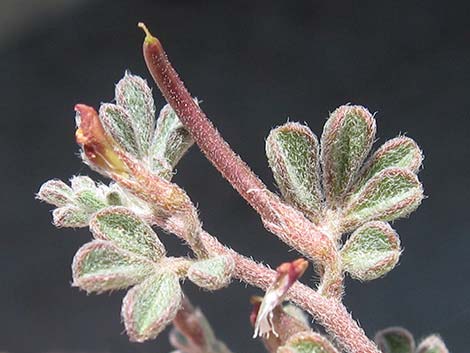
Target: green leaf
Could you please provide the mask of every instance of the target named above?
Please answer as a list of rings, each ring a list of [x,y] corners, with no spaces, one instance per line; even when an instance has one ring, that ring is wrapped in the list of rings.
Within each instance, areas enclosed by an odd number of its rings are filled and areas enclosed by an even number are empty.
[[[88,226],[89,222],[89,213],[78,207],[74,206],[65,206],[57,208],[53,212],[53,224],[59,228],[64,227],[68,227],[75,228],[84,227]]]
[[[140,284],[129,290],[123,301],[122,311],[122,315],[126,330],[129,336],[131,341],[142,342],[156,337],[173,319],[176,315],[181,303],[182,294],[178,278],[174,273],[164,273],[150,277]]]
[[[395,231],[387,223],[375,221],[367,223],[355,231],[346,242],[341,250],[342,263],[344,270],[350,273],[351,277],[363,281],[373,280],[383,276],[395,267],[398,262],[401,251],[399,238]]]
[[[155,127],[155,108],[151,90],[144,79],[126,72],[124,76],[118,83],[115,90],[115,96],[117,104],[126,110],[132,120],[133,129],[136,133],[136,142],[142,155],[147,155],[151,140]]]
[[[95,292],[100,293],[105,291],[123,289],[141,282],[144,279],[155,270],[151,262],[136,258],[130,254],[118,248],[109,241],[95,240],[81,247],[75,256],[72,264],[73,280],[73,285],[90,292]]]
[[[269,135],[266,142],[266,152],[270,166],[277,184],[284,198],[290,203],[299,208],[304,212],[316,219],[321,209],[322,196],[320,186],[320,179],[319,152],[318,141],[316,137],[309,128],[298,123],[287,123],[272,130]]]
[[[152,140],[152,144],[150,150],[151,163],[152,169],[166,178],[171,179],[173,169],[182,157],[194,142],[189,133],[185,128],[174,111],[168,103],[161,111],[157,120],[155,133]]]
[[[92,190],[96,189],[96,183],[90,177],[86,176],[73,176],[70,180],[71,186],[74,192],[77,192],[83,190]]]
[[[73,193],[70,187],[60,180],[55,179],[48,181],[42,185],[36,197],[41,200],[58,207],[61,207],[73,203]]]
[[[341,106],[333,112],[324,127],[321,142],[321,158],[323,174],[323,183],[326,199],[330,207],[340,206],[342,200],[348,188],[350,187],[369,152],[373,143],[375,137],[376,127],[375,120],[366,108],[359,106]]]
[[[76,202],[81,208],[91,213],[95,212],[106,207],[106,202],[103,197],[100,193],[99,189],[95,188],[94,190],[88,189],[84,189],[75,193]]]
[[[151,227],[138,216],[130,210],[124,207],[116,206],[111,206],[95,214],[90,221],[90,229],[96,239],[109,240],[121,248],[149,259],[156,262],[165,255],[165,251],[164,247]]]
[[[374,220],[391,221],[408,215],[416,209],[420,204],[423,198],[423,191],[422,186],[414,173],[407,169],[397,168],[387,168],[376,175],[366,183],[364,187],[350,197],[343,213],[342,227],[344,231],[354,229],[368,221]]]
[[[203,288],[211,290],[216,290],[225,287],[230,283],[235,267],[235,262],[231,256],[221,255],[223,256],[218,256],[193,263],[189,269],[187,275],[190,280],[197,285]]]
[[[415,349],[415,342],[413,337],[411,333],[405,329],[400,327],[391,327],[378,332],[375,337],[375,341],[380,349],[383,353],[414,353]]]
[[[384,169],[391,167],[397,167],[407,169],[415,173],[419,171],[423,158],[422,152],[414,140],[405,136],[401,136],[388,141],[377,150],[366,164],[357,183],[354,188],[357,189],[361,187],[372,177]]]
[[[293,335],[286,341],[285,345],[278,348],[277,353],[338,353],[335,347],[324,337],[316,332],[307,331],[305,332],[301,332]]]
[[[431,335],[424,339],[419,345],[417,349],[416,353],[447,353],[449,352],[445,344],[441,338],[439,336],[435,335]]]
[[[141,157],[136,139],[136,133],[133,126],[132,120],[127,111],[123,107],[113,104],[106,103],[101,105],[99,112],[99,116],[105,130],[124,150],[135,156]]]

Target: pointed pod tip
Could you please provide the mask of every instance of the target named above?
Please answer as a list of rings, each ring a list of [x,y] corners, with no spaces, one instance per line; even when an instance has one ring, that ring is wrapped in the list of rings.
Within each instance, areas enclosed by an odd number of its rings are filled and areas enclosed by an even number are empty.
[[[145,35],[144,43],[148,44],[159,43],[158,39],[152,35],[147,27],[143,22],[139,22],[138,25],[138,27],[142,29],[144,31]]]

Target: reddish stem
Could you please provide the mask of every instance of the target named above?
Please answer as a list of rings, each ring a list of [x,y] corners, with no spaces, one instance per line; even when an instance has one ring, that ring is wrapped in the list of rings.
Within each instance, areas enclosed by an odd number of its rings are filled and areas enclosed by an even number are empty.
[[[159,40],[151,35],[143,23],[138,24],[145,31],[146,35],[143,45],[143,52],[147,67],[163,95],[174,110],[193,138],[208,159],[240,194],[260,215],[267,229],[277,235],[280,239],[308,257],[318,262],[325,269],[321,287],[325,294],[339,297],[342,292],[342,275],[339,266],[339,257],[334,243],[300,212],[284,203],[275,195],[268,191],[266,187],[247,165],[229,146],[193,99],[169,61],[165,52]]]

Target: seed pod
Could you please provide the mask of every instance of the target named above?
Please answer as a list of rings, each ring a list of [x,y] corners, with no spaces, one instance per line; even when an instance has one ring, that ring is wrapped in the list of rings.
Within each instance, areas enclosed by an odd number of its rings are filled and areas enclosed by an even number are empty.
[[[113,206],[104,209],[93,216],[90,222],[90,229],[96,239],[109,240],[121,248],[154,261],[158,261],[161,257],[165,256],[165,248],[158,238],[156,234],[148,224],[130,210],[124,207],[117,206]]]
[[[387,168],[370,179],[357,193],[352,195],[348,201],[343,213],[342,226],[344,232],[354,229],[368,221],[374,220],[391,221],[408,215],[416,209],[420,204],[423,198],[423,191],[422,186],[414,173],[409,170],[400,168]]]
[[[411,333],[407,330],[403,328],[399,327],[391,327],[386,329],[385,329],[378,332],[375,337],[375,341],[380,349],[383,353],[415,353],[415,342],[413,337]]]
[[[288,123],[272,130],[269,135],[266,141],[266,152],[270,166],[277,184],[283,196],[287,201],[300,209],[305,213],[316,219],[321,211],[321,203],[322,197],[320,187],[320,173],[318,140],[309,128],[298,123]]]
[[[123,289],[141,282],[144,279],[153,271],[152,263],[134,257],[130,254],[118,248],[109,241],[95,240],[82,246],[76,254],[74,258],[72,266],[73,278],[73,285],[89,292],[94,292],[101,293],[105,291]]]
[[[36,196],[39,199],[55,206],[60,207],[73,203],[73,193],[70,187],[60,180],[54,179],[55,180],[50,180],[43,184],[40,189]]]
[[[129,290],[123,301],[122,312],[122,316],[127,333],[131,341],[140,342],[155,338],[175,317],[181,304],[182,292],[177,276],[172,273],[165,273],[156,275],[150,277],[140,284]]]
[[[210,290],[216,290],[227,286],[230,282],[235,266],[235,262],[231,256],[221,255],[223,256],[218,256],[193,263],[189,269],[187,275],[191,281],[200,287]]]
[[[383,276],[395,267],[399,259],[401,253],[399,237],[393,229],[385,222],[368,222],[355,231],[346,242],[341,250],[341,255],[343,267],[345,271],[349,272],[352,277],[361,281],[369,281]]]
[[[340,107],[333,112],[324,127],[321,142],[321,158],[323,174],[323,184],[328,205],[331,207],[339,206],[348,188],[350,187],[369,152],[375,138],[376,126],[375,120],[368,110],[361,106],[346,106]]]

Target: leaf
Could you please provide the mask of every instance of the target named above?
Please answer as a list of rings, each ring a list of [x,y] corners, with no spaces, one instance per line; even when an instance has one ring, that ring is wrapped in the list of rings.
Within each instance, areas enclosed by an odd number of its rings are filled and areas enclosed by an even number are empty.
[[[130,210],[124,207],[118,206],[111,206],[95,214],[90,221],[90,229],[96,239],[109,240],[121,248],[149,259],[156,262],[165,255],[165,248],[158,238],[156,234],[149,225],[138,216]]]
[[[105,291],[123,289],[141,282],[145,278],[154,270],[152,263],[134,257],[130,254],[118,248],[109,241],[95,240],[82,246],[76,254],[74,258],[72,266],[73,278],[73,285],[90,292],[94,292],[101,293]]]
[[[297,123],[288,123],[272,130],[269,135],[266,142],[266,152],[270,166],[277,184],[284,198],[290,203],[299,208],[304,212],[316,218],[321,210],[321,206],[322,196],[320,188],[320,173],[318,140],[308,127]]]
[[[221,255],[193,263],[189,269],[187,275],[191,281],[200,287],[210,290],[216,290],[225,287],[230,283],[235,267],[235,263],[232,257],[227,255]]]
[[[74,192],[77,192],[83,190],[92,190],[96,189],[96,184],[90,177],[86,176],[73,176],[70,180],[71,186]]]
[[[171,179],[173,169],[188,149],[192,146],[194,142],[188,131],[187,131],[170,105],[166,104],[160,112],[157,122],[155,132],[150,150],[151,164],[153,170],[160,173],[168,179]]]
[[[113,104],[106,103],[101,105],[99,112],[100,119],[106,132],[126,151],[135,156],[141,157],[136,139],[136,133],[133,126],[131,118],[128,113],[123,107]]]
[[[53,212],[53,224],[59,228],[64,227],[68,227],[75,228],[84,227],[88,226],[89,220],[89,213],[88,213],[80,208],[75,206],[66,206],[57,208]]]
[[[71,188],[60,180],[54,179],[48,181],[42,185],[36,197],[41,200],[53,205],[57,207],[61,207],[74,202],[73,199],[73,193]]]
[[[373,280],[383,276],[395,267],[399,259],[401,251],[399,238],[395,231],[386,223],[377,221],[366,223],[355,231],[346,242],[341,250],[341,254],[344,270],[350,273],[351,277],[363,281]]]
[[[366,164],[362,171],[359,180],[355,186],[355,189],[362,187],[369,179],[384,169],[391,167],[397,167],[407,169],[415,173],[419,171],[423,158],[422,152],[414,140],[405,136],[401,136],[388,141],[377,150]]]
[[[378,332],[375,337],[375,341],[380,349],[383,353],[413,353],[415,350],[415,342],[413,337],[411,333],[405,329],[400,327],[392,327],[385,329]]]
[[[151,90],[144,79],[126,72],[124,76],[118,83],[115,90],[116,103],[127,111],[132,122],[133,129],[136,133],[136,142],[142,155],[147,155],[151,140],[155,127],[155,108]]]
[[[441,338],[437,335],[431,335],[424,339],[419,345],[416,351],[416,353],[447,353],[449,352],[445,344]]]
[[[326,338],[319,334],[315,332],[301,332],[291,336],[287,341],[284,346],[278,347],[277,353],[339,353],[336,349]]]
[[[368,221],[374,220],[391,221],[408,215],[416,209],[420,204],[423,198],[423,189],[421,184],[414,173],[409,170],[400,168],[387,168],[379,173],[367,182],[363,188],[351,196],[345,209],[343,215],[342,226],[344,231],[354,229]]]
[[[156,337],[174,318],[181,304],[182,293],[178,279],[176,275],[172,273],[164,273],[150,277],[140,284],[129,290],[123,301],[122,311],[122,315],[126,330],[129,336],[131,341],[142,342]]]
[[[75,193],[76,202],[81,208],[92,213],[104,208],[107,206],[105,201],[97,188],[93,190],[89,189],[84,189],[79,191]]]
[[[339,206],[345,193],[355,178],[363,162],[369,153],[375,137],[376,127],[375,120],[368,110],[361,106],[350,106],[346,105],[340,107],[333,112],[324,127],[321,142],[321,159],[323,174],[323,183],[326,199],[330,207]]]

